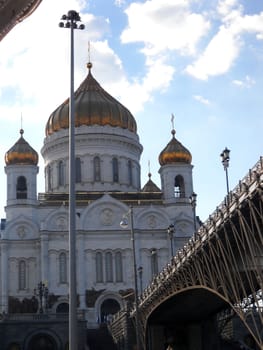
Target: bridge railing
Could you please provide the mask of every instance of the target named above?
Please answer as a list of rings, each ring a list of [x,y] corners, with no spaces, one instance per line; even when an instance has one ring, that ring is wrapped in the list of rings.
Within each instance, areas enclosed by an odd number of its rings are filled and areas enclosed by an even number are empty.
[[[263,173],[263,157],[260,157],[259,161],[252,167],[246,175],[234,188],[217,207],[215,210],[202,225],[198,230],[196,236],[196,240],[194,237],[190,238],[187,244],[183,248],[179,249],[175,255],[159,274],[153,278],[152,282],[143,292],[139,299],[139,302],[143,302],[166,280],[170,278],[172,272],[174,272],[180,268],[191,256],[196,250],[201,248],[202,244],[208,240],[211,235],[215,235],[215,228],[218,227],[227,216],[236,209],[237,205],[241,202],[252,192],[256,189]]]

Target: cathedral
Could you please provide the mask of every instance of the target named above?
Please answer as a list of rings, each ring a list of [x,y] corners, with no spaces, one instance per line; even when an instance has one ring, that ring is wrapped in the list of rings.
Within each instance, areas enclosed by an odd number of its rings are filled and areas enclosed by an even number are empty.
[[[75,92],[75,178],[76,200],[76,284],[78,311],[82,312],[89,327],[94,328],[125,306],[128,301],[134,299],[134,284],[133,253],[135,251],[139,295],[154,277],[169,261],[172,255],[193,235],[195,223],[193,208],[189,200],[193,192],[192,155],[178,140],[174,128],[167,137],[167,144],[159,155],[160,189],[151,179],[149,172],[147,184],[141,185],[140,157],[143,150],[138,134],[136,120],[129,110],[102,88],[92,74],[92,64],[89,62],[87,76]],[[55,314],[68,312],[68,282],[69,260],[68,234],[69,202],[69,100],[67,99],[52,112],[47,121],[41,155],[44,159],[45,193],[37,193],[37,182],[39,153],[26,141],[26,130],[21,129],[19,138],[5,154],[7,185],[6,218],[1,220],[0,257],[0,315],[35,313]],[[120,224],[125,215],[129,222],[128,227],[122,228]],[[131,219],[134,232],[134,251],[131,240]],[[168,235],[169,225],[175,225],[172,234]]]

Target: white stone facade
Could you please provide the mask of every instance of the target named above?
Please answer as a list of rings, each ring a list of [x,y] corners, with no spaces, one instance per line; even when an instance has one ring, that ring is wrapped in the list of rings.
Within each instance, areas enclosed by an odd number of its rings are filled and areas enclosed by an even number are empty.
[[[140,158],[142,147],[137,134],[121,127],[103,126],[98,125],[88,126],[76,127],[76,156],[79,160],[76,178],[76,256],[78,307],[85,312],[89,327],[94,327],[109,314],[124,306],[134,288],[134,280],[130,226],[126,229],[120,228],[120,222],[124,214],[128,212],[132,204],[133,212],[137,268],[142,267],[142,273],[138,273],[138,284],[139,292],[150,283],[153,277],[171,258],[170,241],[167,234],[167,228],[171,223],[175,225],[175,232],[172,244],[175,251],[184,244],[194,232],[193,211],[188,198],[193,193],[192,173],[192,165],[178,163],[161,166],[160,173],[162,186],[161,190],[143,191],[140,182]],[[45,162],[46,191],[37,195],[36,188],[38,169],[37,165],[6,165],[7,189],[6,222],[2,225],[0,245],[0,312],[21,312],[26,299],[28,303],[28,312],[32,312],[32,298],[38,283],[42,280],[48,287],[50,299],[47,312],[58,312],[59,306],[68,302],[68,282],[69,260],[68,237],[68,189],[69,185],[68,168],[68,129],[62,129],[45,138],[41,152]],[[20,175],[26,178],[26,198],[17,198],[17,180]],[[179,197],[175,192],[175,178],[178,174],[184,179],[184,192]],[[114,158],[117,163],[113,166]]]

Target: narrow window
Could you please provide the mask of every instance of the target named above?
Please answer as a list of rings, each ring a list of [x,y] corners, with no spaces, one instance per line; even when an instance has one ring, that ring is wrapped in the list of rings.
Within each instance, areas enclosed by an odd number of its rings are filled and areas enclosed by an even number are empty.
[[[49,164],[46,169],[47,183],[47,190],[50,191],[51,191],[52,186],[51,185],[52,174],[51,167]]]
[[[97,252],[96,255],[96,282],[98,283],[102,283],[103,281],[103,266],[102,261],[103,259],[102,254],[101,252]]]
[[[174,185],[174,193],[175,197],[182,198],[186,197],[185,196],[185,190],[184,179],[181,175],[177,175],[175,178]]]
[[[96,182],[101,181],[101,174],[100,163],[100,159],[97,155],[96,158],[95,156],[93,161],[94,171],[94,181]]]
[[[19,199],[27,199],[27,187],[26,178],[23,176],[19,176],[17,180],[16,191],[16,198]]]
[[[60,283],[66,283],[67,281],[67,260],[66,253],[60,253],[59,258],[59,279]]]
[[[106,272],[106,282],[113,282],[113,269],[112,258],[112,254],[111,252],[107,252],[106,255],[106,264],[105,268]]]
[[[132,170],[132,163],[130,159],[128,162],[128,183],[131,187],[133,183]]]
[[[81,162],[80,158],[76,158],[75,162],[76,164],[74,165],[76,165],[75,169],[76,173],[75,172],[76,176],[76,180],[75,178],[76,183],[80,183],[81,181]]]
[[[58,184],[59,186],[63,186],[65,185],[65,181],[64,166],[63,161],[59,161],[58,168]]]
[[[113,182],[118,182],[119,180],[118,164],[118,162],[117,158],[113,158],[112,161],[113,178]]]
[[[153,277],[158,274],[158,260],[157,251],[154,247],[151,251],[151,265],[152,277]]]
[[[20,290],[25,290],[26,288],[26,265],[25,261],[21,260],[23,261],[19,261],[18,269],[19,289]]]
[[[116,282],[122,282],[123,280],[123,271],[122,260],[122,256],[121,252],[117,252],[115,256],[115,262],[116,278]]]

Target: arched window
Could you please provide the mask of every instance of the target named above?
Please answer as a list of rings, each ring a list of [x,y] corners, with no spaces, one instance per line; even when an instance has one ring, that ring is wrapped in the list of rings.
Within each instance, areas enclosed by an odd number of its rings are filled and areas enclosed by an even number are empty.
[[[52,166],[48,165],[46,170],[47,182],[47,189],[49,192],[52,188],[51,182],[52,180],[52,172],[51,167]]]
[[[105,299],[101,305],[100,316],[100,321],[103,323],[105,323],[111,320],[113,315],[119,311],[120,310],[120,306],[119,304],[116,300],[112,299]]]
[[[16,193],[16,198],[19,199],[27,199],[27,185],[26,178],[24,176],[20,176],[17,178]]]
[[[63,302],[59,304],[56,309],[56,313],[69,313],[69,304],[67,302]]]
[[[132,163],[130,159],[128,162],[128,184],[131,186],[133,184],[132,169]]]
[[[113,267],[112,258],[112,254],[111,252],[107,252],[106,255],[105,267],[106,269],[106,282],[113,282]]]
[[[20,260],[18,266],[18,280],[19,290],[25,290],[26,288],[26,262],[24,260]]]
[[[119,180],[119,175],[118,164],[118,160],[117,158],[113,158],[112,161],[113,178],[113,182],[118,182]]]
[[[96,255],[96,282],[98,283],[102,283],[103,281],[103,259],[102,254],[101,252],[97,252]]]
[[[158,260],[157,251],[154,247],[151,251],[151,265],[152,277],[153,277],[158,274]]]
[[[96,158],[95,156],[93,160],[94,172],[94,180],[95,182],[100,181],[101,181],[101,172],[100,163],[100,159],[97,155]]]
[[[60,253],[59,258],[59,282],[62,283],[66,283],[67,281],[67,258],[66,253],[62,252],[64,253]]]
[[[122,260],[122,256],[121,252],[117,252],[115,256],[115,262],[116,278],[116,282],[122,282],[123,280],[123,269]]]
[[[80,183],[81,181],[81,162],[80,158],[76,158],[75,163],[75,170],[76,168],[75,172],[76,176],[75,181],[76,183]]]
[[[63,161],[59,161],[58,168],[58,185],[60,186],[64,186],[65,184],[65,174],[64,163]]]
[[[184,179],[181,175],[177,175],[175,178],[174,185],[174,193],[175,197],[185,198],[185,188]]]

